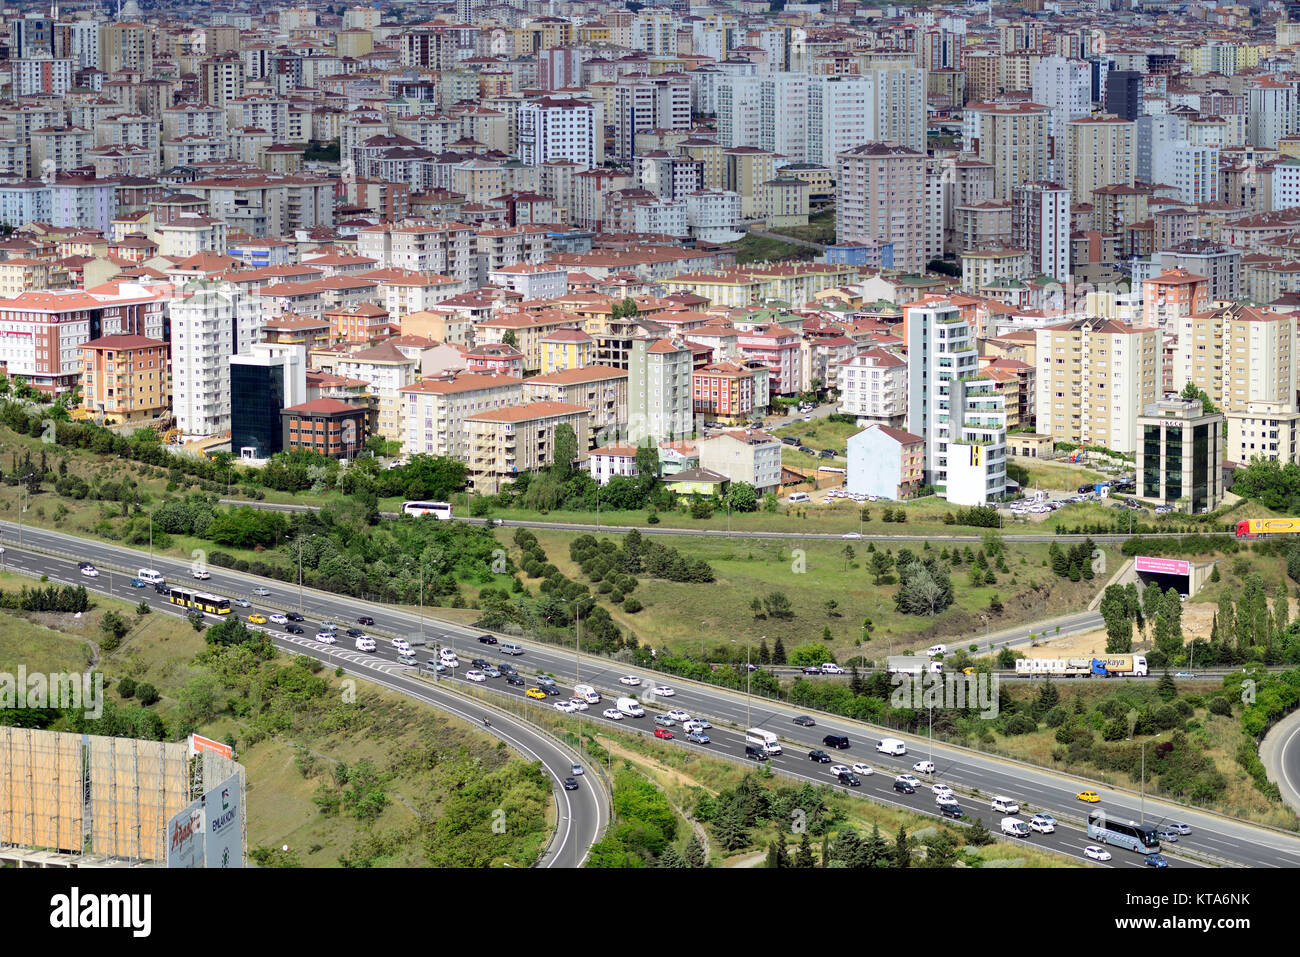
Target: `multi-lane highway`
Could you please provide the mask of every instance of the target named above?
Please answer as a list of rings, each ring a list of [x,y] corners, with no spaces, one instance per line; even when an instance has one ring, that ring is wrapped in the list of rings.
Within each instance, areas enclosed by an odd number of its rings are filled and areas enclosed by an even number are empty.
[[[878,771],[852,791],[928,813],[934,812],[933,798],[925,788],[910,796],[892,791],[892,775],[933,754],[935,780],[952,786],[966,811],[980,814],[994,831],[1000,815],[990,809],[988,798],[996,793],[1016,798],[1025,812],[1047,811],[1063,822],[1084,820],[1090,807],[1075,800],[1076,792],[1090,788],[1101,793],[1101,806],[1113,819],[1187,823],[1193,832],[1165,849],[1175,861],[1183,851],[1197,862],[1266,867],[1300,866],[1300,837],[1149,798],[1143,802],[1139,794],[961,748],[893,732],[835,716],[813,713],[817,724],[810,729],[793,724],[797,709],[726,689],[661,676],[635,667],[630,673],[643,680],[638,692],[651,714],[676,707],[714,722],[712,751],[743,757],[743,739],[735,732],[758,726],[778,733],[787,752],[774,760],[777,768],[803,778],[833,785],[826,766],[807,760],[807,749],[820,746],[828,731],[849,735],[851,749],[831,752],[836,763],[866,762]],[[419,640],[421,629],[429,647],[415,649],[420,663],[430,657],[434,644],[452,645],[462,665],[449,680],[460,683],[473,658],[482,657],[492,662],[509,661],[523,674],[552,673],[560,684],[591,683],[609,700],[628,690],[618,682],[628,667],[603,658],[577,654],[576,648],[521,641],[526,654],[510,660],[476,639],[480,632],[439,620],[421,617],[381,605],[309,590],[303,592],[302,606],[311,619],[331,618],[343,625],[364,614],[374,617],[377,634]],[[232,597],[248,596],[258,610],[297,609],[298,601],[295,587],[226,569],[213,569],[204,589]],[[26,529],[25,543],[133,571],[148,562],[140,551],[43,530]],[[1088,842],[1077,827],[1062,826],[1055,835],[1034,835],[1029,841],[1073,853]],[[152,564],[174,582],[190,582],[188,562],[157,557]],[[900,759],[875,753],[873,743],[885,734],[906,740],[909,753]],[[480,687],[518,696],[524,689],[494,678]],[[396,667],[396,651],[383,639],[373,657]],[[676,689],[671,699],[653,699],[646,689],[662,682]],[[22,561],[47,562],[67,576],[69,567],[47,557],[25,553]],[[1130,866],[1137,856],[1118,850],[1112,865]],[[618,723],[650,734],[650,719]],[[15,526],[0,522],[5,543],[14,543]],[[604,703],[585,713],[585,720],[601,722]],[[254,600],[253,587],[268,587],[272,595]],[[310,646],[312,629],[294,645]],[[337,656],[362,654],[335,646]],[[679,740],[661,742],[664,747],[686,746]],[[535,706],[550,709],[551,700]]]
[[[343,668],[345,672],[405,695],[477,725],[488,719],[487,730],[529,761],[540,761],[552,780],[557,813],[556,831],[537,867],[578,867],[584,863],[591,847],[609,823],[611,799],[598,772],[576,776],[578,790],[565,790],[563,781],[582,760],[578,754],[537,727],[502,710],[457,693],[454,685],[432,681],[397,663],[387,640],[379,655],[355,651],[352,640],[340,632],[338,644],[328,645],[312,639],[325,615],[318,614],[302,622],[303,635],[287,634],[275,625],[249,627],[267,632],[279,647]],[[0,557],[1,571],[18,567],[31,574],[48,576],[51,581],[76,585],[136,604],[142,599],[158,612],[185,614],[151,586],[133,588],[129,583],[137,568],[124,566],[125,572],[113,572],[109,559],[99,559],[98,577],[81,576],[76,560],[97,561],[96,555],[84,554],[65,559],[22,548],[9,541]],[[234,607],[231,612],[245,618],[256,610],[268,615],[288,608],[282,588],[265,597],[249,594],[250,608]],[[158,558],[156,565],[173,583],[198,585],[205,591],[219,592],[222,582],[198,582],[171,563]],[[341,619],[340,628],[348,627],[351,619]]]

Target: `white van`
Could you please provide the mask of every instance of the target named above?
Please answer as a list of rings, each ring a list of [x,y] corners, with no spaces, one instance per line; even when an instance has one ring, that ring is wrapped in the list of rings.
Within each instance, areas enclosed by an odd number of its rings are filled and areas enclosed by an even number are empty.
[[[638,718],[645,716],[645,710],[634,698],[626,697],[620,697],[616,703],[617,710],[628,717]]]
[[[875,748],[878,752],[898,756],[906,754],[906,747],[904,741],[897,739],[887,738],[879,741]]]
[[[574,696],[580,698],[589,704],[596,704],[601,701],[601,697],[592,686],[584,684],[575,685],[574,692]]]
[[[499,646],[499,651],[504,654],[515,656],[522,655],[524,652],[523,648],[512,642],[502,642]]]
[[[1030,832],[1029,827],[1022,821],[1017,818],[1011,817],[1006,817],[1001,820],[1001,829],[1002,833],[1010,836],[1023,838],[1029,836]]]
[[[926,653],[929,658],[933,658],[939,655],[946,655],[946,645],[942,644],[936,644],[927,649]]]
[[[358,637],[355,641],[355,645],[356,649],[365,652],[374,652],[377,648],[375,639],[367,637]]]
[[[746,744],[762,747],[770,755],[784,753],[775,733],[759,728],[751,728],[746,731]]]
[[[145,568],[140,568],[137,573],[138,578],[149,584],[160,584],[164,583],[165,579],[163,575],[155,569]]]
[[[994,796],[991,801],[991,806],[992,810],[1011,815],[1018,814],[1020,809],[1017,801],[1008,797],[1002,796]]]
[[[788,502],[792,504],[810,502],[811,499],[809,493],[803,492],[794,492],[789,497]]]

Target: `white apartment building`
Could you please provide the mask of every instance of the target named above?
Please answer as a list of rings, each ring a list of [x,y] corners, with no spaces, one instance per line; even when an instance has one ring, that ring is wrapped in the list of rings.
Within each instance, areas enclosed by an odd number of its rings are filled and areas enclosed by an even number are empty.
[[[229,360],[232,355],[249,353],[253,344],[260,340],[263,318],[261,301],[229,284],[195,290],[193,294],[170,301],[173,408],[179,428],[187,440],[216,434],[230,429],[230,381]]]
[[[1012,193],[1012,209],[1013,217],[1012,244],[1027,250],[1029,258],[1028,270],[1031,276],[1048,275],[1064,285],[1070,277],[1070,192],[1054,183],[1036,182],[1014,187]]]
[[[71,58],[57,58],[44,57],[18,59],[10,62],[14,95],[19,96],[64,96],[72,87],[74,70],[79,68]]]
[[[1220,195],[1220,149],[1215,146],[1196,146],[1185,140],[1165,142],[1153,158],[1153,170],[1154,182],[1164,185],[1171,185],[1177,188],[1180,202],[1191,204],[1218,202]]]
[[[566,159],[578,164],[581,169],[590,169],[603,163],[603,112],[594,104],[576,99],[544,97],[521,105],[518,112],[518,150],[521,161],[528,166],[536,166],[554,159]]]
[[[634,74],[621,77],[616,81],[614,93],[615,111],[613,122],[616,131],[615,142],[616,157],[623,161],[630,161],[634,154],[636,133],[650,129],[673,130],[687,130],[692,125],[690,80],[682,73],[663,73],[654,75]]]
[[[1074,119],[1086,116],[1091,112],[1091,65],[1085,61],[1050,55],[1039,60],[1033,67],[1032,101],[1049,107],[1050,113],[1048,131],[1049,136],[1060,136],[1066,123]]]
[[[1226,412],[1227,436],[1224,452],[1225,460],[1242,465],[1248,464],[1255,458],[1300,464],[1300,412],[1290,403],[1249,402],[1244,411]]]
[[[339,355],[334,372],[341,377],[363,380],[369,384],[368,392],[377,398],[378,412],[377,433],[390,440],[403,441],[402,389],[414,383],[419,366],[418,358],[409,357],[389,341],[349,355]]]
[[[689,234],[687,204],[683,201],[658,200],[635,203],[631,209],[633,232],[640,233],[685,237]]]
[[[904,422],[907,408],[907,364],[901,357],[882,349],[871,349],[838,362],[839,413],[856,416],[858,425],[877,423],[898,427]]]
[[[737,192],[715,189],[706,189],[687,194],[684,198],[686,208],[688,229],[695,238],[709,242],[724,242],[733,240],[738,237],[737,226],[741,221],[741,197]]]
[[[805,74],[789,73],[776,73],[768,75],[729,77],[718,82],[718,142],[725,148],[752,146],[782,154],[791,162],[808,162],[807,120],[809,109],[809,86],[812,78]]]
[[[807,144],[805,154],[808,161],[834,168],[838,154],[870,141],[881,139],[876,133],[875,112],[875,85],[873,77],[845,76],[814,76],[809,79],[806,122]]]

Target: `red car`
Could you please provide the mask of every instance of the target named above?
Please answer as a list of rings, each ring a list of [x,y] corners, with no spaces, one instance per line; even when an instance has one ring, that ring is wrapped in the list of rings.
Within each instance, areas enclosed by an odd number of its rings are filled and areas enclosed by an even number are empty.
[[[657,738],[666,739],[673,739],[674,737],[673,732],[664,728],[656,728],[654,733]]]

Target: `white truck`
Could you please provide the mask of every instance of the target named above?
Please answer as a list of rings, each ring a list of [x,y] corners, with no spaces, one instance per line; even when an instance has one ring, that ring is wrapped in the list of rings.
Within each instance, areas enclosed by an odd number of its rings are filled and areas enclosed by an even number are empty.
[[[602,700],[600,694],[595,690],[593,686],[585,684],[577,684],[574,689],[574,696],[580,698],[589,704],[597,704]]]
[[[746,731],[746,743],[762,747],[769,755],[782,754],[782,748],[775,733],[759,728],[751,728]]]
[[[936,661],[924,656],[890,656],[888,660],[887,669],[890,674],[905,674],[919,677],[924,674],[940,674],[944,671],[942,661]]]
[[[1011,817],[1006,817],[1001,820],[1001,829],[1002,833],[1010,836],[1023,838],[1029,836],[1030,832],[1029,827],[1022,821],[1017,818]]]
[[[645,716],[645,709],[639,704],[635,698],[627,697],[619,697],[616,703],[617,710],[628,717],[637,718]]]

